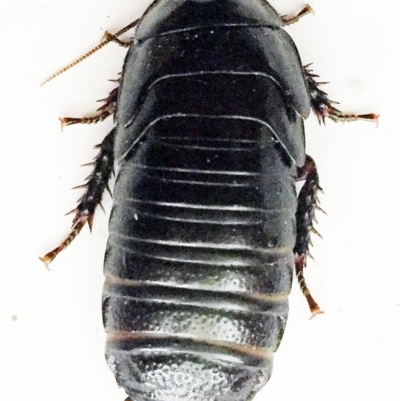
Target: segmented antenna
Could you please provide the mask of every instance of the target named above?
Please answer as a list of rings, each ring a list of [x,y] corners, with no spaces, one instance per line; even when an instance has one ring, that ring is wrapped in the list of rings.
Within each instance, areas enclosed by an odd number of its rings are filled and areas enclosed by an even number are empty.
[[[135,27],[139,21],[139,19],[137,19],[120,30],[113,35],[106,36],[100,44],[89,51],[87,53],[71,63],[54,74],[41,83],[41,86],[47,83],[56,77],[60,75],[73,67],[92,55],[101,49],[115,38],[120,36],[131,29]]]

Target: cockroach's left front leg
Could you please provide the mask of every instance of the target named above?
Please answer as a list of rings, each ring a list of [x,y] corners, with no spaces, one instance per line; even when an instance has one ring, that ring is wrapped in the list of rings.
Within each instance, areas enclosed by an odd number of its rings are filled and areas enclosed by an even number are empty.
[[[314,160],[307,154],[304,166],[298,169],[298,174],[297,181],[305,181],[298,198],[298,205],[296,215],[297,236],[294,250],[296,275],[301,289],[306,298],[313,316],[323,313],[318,305],[311,295],[304,278],[303,271],[306,266],[308,256],[312,257],[309,253],[309,246],[311,242],[310,238],[311,232],[320,235],[313,226],[315,219],[315,209],[323,211],[318,205],[318,199],[317,194],[319,190],[322,190],[319,184],[319,179],[317,169]]]
[[[99,153],[92,163],[87,164],[94,166],[92,173],[86,178],[86,183],[81,186],[86,189],[84,194],[79,200],[78,206],[69,213],[75,213],[70,234],[67,237],[60,245],[40,258],[47,267],[52,260],[74,240],[86,223],[88,223],[90,230],[92,227],[92,223],[95,211],[98,206],[102,207],[101,202],[103,194],[106,190],[111,194],[108,183],[114,171],[114,151],[115,129],[113,129],[96,148],[99,148]]]
[[[107,98],[101,99],[97,102],[105,102],[102,106],[96,110],[96,112],[93,116],[87,117],[81,117],[77,118],[73,117],[66,117],[60,118],[61,123],[62,127],[77,124],[88,124],[97,123],[103,121],[107,118],[112,115],[115,119],[116,112],[119,87],[115,87],[109,94]],[[115,82],[119,82],[119,79],[111,81]]]
[[[78,201],[78,206],[69,213],[75,213],[70,234],[67,237],[59,246],[40,258],[44,262],[47,267],[55,257],[71,243],[80,232],[87,222],[91,231],[94,214],[97,206],[102,207],[101,200],[105,189],[111,194],[108,183],[113,173],[114,167],[114,150],[115,128],[104,138],[102,143],[94,147],[99,149],[99,153],[93,161],[83,166],[94,165],[92,173],[86,178],[86,183],[75,188],[86,188],[84,195]],[[62,126],[77,124],[87,124],[96,123],[104,120],[111,115],[115,117],[116,112],[119,87],[115,87],[109,94],[107,98],[98,100],[105,103],[90,117],[82,117],[78,118],[72,117],[64,117],[60,119]]]

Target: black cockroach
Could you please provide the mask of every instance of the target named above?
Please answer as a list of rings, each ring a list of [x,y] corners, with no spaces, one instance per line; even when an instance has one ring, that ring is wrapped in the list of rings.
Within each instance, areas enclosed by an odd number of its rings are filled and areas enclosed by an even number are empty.
[[[321,89],[310,69],[302,66],[296,47],[283,28],[311,11],[308,5],[295,17],[281,16],[264,0],[155,0],[142,17],[114,35],[109,34],[94,51],[111,41],[129,46],[118,88],[112,91],[97,114],[91,118],[62,118],[63,125],[98,122],[113,114],[117,124],[102,142],[84,193],[76,209],[71,233],[61,245],[41,258],[47,264],[72,241],[86,223],[91,226],[94,213],[113,173],[114,160],[119,163],[104,267],[106,279],[103,292],[103,320],[107,334],[106,359],[120,386],[124,388],[132,401],[248,401],[265,385],[271,375],[273,355],[280,343],[288,315],[288,296],[292,285],[293,267],[313,315],[322,312],[308,291],[303,275],[316,208],[319,180],[315,163],[305,152],[303,121],[312,108],[320,121],[378,120],[375,114],[355,115],[345,114],[335,108]],[[137,24],[133,42],[124,43],[117,37]],[[301,180],[305,182],[297,197],[294,183]]]

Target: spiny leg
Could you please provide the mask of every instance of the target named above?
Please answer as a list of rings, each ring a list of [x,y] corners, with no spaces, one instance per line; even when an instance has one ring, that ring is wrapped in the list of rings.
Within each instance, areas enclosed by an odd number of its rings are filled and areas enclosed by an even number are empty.
[[[372,113],[356,115],[358,114],[346,114],[334,107],[333,104],[338,104],[338,103],[330,100],[325,92],[318,88],[321,85],[326,84],[326,82],[318,82],[314,79],[320,76],[313,74],[311,69],[309,68],[310,64],[303,67],[308,87],[311,100],[311,106],[318,119],[320,124],[325,124],[325,117],[337,122],[339,121],[346,122],[361,120],[371,121],[377,123],[379,115]]]
[[[114,149],[115,129],[113,129],[96,148],[100,148],[99,153],[92,163],[87,164],[94,166],[92,173],[86,178],[86,183],[82,185],[86,190],[84,194],[78,201],[78,206],[69,213],[75,213],[70,234],[67,237],[60,245],[39,259],[44,262],[47,267],[59,253],[69,245],[79,233],[87,222],[91,231],[93,218],[97,206],[102,207],[101,200],[105,189],[111,194],[108,184],[108,182],[112,175],[114,170],[114,157],[113,153]]]
[[[112,115],[115,117],[117,107],[117,103],[119,87],[115,87],[109,94],[107,98],[101,99],[97,102],[104,102],[104,105],[97,109],[98,113],[93,116],[89,117],[73,118],[75,117],[66,117],[60,118],[61,123],[62,127],[80,123],[83,124],[88,124],[97,123],[103,121],[108,117]],[[115,82],[119,82],[119,78],[118,80],[112,80]]]
[[[313,257],[309,253],[309,246],[311,243],[310,235],[311,231],[321,237],[312,225],[315,220],[315,209],[323,211],[318,205],[318,200],[317,195],[318,191],[323,189],[319,185],[319,179],[317,169],[314,160],[307,154],[304,166],[298,169],[298,174],[297,181],[306,180],[300,192],[298,199],[298,205],[296,213],[297,236],[294,250],[296,275],[301,289],[307,301],[313,317],[318,314],[323,313],[318,305],[311,295],[304,278],[303,271],[307,263],[307,256]]]
[[[292,24],[298,21],[303,17],[311,13],[315,13],[314,12],[310,5],[306,4],[304,7],[299,13],[293,16],[283,15],[279,16],[281,17],[281,20],[284,26],[287,26]]]

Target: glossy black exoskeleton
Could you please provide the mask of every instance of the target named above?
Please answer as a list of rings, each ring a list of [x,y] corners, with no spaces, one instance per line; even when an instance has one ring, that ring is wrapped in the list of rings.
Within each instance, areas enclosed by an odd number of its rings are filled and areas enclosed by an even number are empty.
[[[282,17],[266,2],[261,0],[156,0],[141,18],[124,64],[120,86],[111,93],[97,116],[84,119],[64,118],[64,124],[96,122],[116,113],[116,126],[102,143],[84,194],[77,208],[72,233],[60,246],[42,258],[47,264],[69,244],[87,221],[89,225],[113,170],[114,159],[119,163],[105,262],[106,280],[103,293],[103,316],[107,336],[106,357],[113,373],[132,401],[249,401],[266,383],[271,375],[273,355],[279,345],[285,328],[294,267],[313,314],[321,312],[305,285],[302,272],[305,265],[319,186],[315,163],[305,152],[303,121],[312,107],[321,121],[328,117],[335,120],[376,119],[375,115],[346,115],[334,108],[307,68],[302,66],[295,44],[282,28],[309,11],[309,6],[294,18]],[[300,193],[296,196],[295,183],[298,179],[306,181]],[[109,33],[106,39],[123,43]]]

